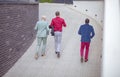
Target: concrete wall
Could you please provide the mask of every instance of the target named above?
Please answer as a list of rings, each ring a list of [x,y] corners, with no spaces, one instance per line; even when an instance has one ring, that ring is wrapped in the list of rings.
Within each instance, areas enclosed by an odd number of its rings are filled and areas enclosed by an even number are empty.
[[[37,23],[38,17],[38,4],[16,4],[12,3],[8,4],[0,3],[0,77],[6,73],[14,64],[24,53],[32,43],[34,41],[35,37],[35,32],[33,28],[34,28],[36,21]]]
[[[73,4],[73,0],[53,0],[53,2],[58,3],[64,3],[69,4]]]
[[[105,0],[105,17],[104,32],[104,42],[103,46],[104,44],[103,55],[103,66],[102,70],[103,68],[102,73],[103,71],[102,76],[103,77],[120,77],[120,59],[119,61],[120,57],[120,44],[119,46],[120,42],[120,0]]]
[[[29,2],[29,0],[0,0],[2,2]]]
[[[6,3],[10,2],[14,3],[12,2],[16,3],[14,2],[19,3],[35,3],[39,1],[37,0],[0,0],[0,2],[8,2]]]
[[[69,4],[73,4],[73,0],[52,0],[52,3],[64,3]]]

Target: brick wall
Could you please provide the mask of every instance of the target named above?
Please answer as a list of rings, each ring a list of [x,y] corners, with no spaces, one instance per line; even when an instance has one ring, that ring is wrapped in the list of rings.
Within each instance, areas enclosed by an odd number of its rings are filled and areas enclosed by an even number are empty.
[[[32,43],[35,38],[35,32],[33,28],[34,28],[35,24],[38,19],[38,4],[0,4],[0,77],[6,73],[14,64],[24,53]]]
[[[29,2],[29,0],[0,0],[2,2]]]

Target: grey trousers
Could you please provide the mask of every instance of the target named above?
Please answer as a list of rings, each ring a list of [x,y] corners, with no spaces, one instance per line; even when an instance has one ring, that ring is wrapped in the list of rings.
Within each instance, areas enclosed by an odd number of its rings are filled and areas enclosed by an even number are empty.
[[[60,52],[61,50],[61,44],[62,36],[62,32],[56,31],[54,36],[55,40],[55,52]]]
[[[45,52],[47,40],[47,37],[37,37],[37,48],[36,49],[38,50],[36,50],[38,54],[40,50],[41,45],[42,47],[41,54],[44,54]],[[41,44],[42,42],[42,46]]]

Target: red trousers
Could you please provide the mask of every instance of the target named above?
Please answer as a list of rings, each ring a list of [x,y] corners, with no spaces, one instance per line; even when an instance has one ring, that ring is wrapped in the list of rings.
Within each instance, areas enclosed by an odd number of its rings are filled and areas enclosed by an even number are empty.
[[[81,42],[80,53],[80,54],[83,59],[84,55],[84,48],[86,50],[85,53],[85,59],[88,59],[88,55],[89,51],[90,42]]]

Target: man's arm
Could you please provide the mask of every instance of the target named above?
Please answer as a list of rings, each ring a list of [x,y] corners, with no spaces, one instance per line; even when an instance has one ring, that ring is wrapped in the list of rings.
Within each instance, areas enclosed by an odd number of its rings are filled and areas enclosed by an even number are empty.
[[[38,21],[35,26],[34,30],[37,30]]]
[[[66,27],[66,24],[63,18],[63,26]]]
[[[54,24],[53,20],[52,18],[51,24],[49,26],[50,30],[52,28]]]
[[[47,22],[47,31],[49,31],[49,24]]]
[[[79,27],[78,34],[81,35],[81,27]]]
[[[92,38],[93,38],[95,34],[94,29],[92,26],[91,37]]]

